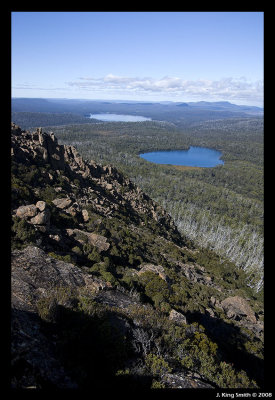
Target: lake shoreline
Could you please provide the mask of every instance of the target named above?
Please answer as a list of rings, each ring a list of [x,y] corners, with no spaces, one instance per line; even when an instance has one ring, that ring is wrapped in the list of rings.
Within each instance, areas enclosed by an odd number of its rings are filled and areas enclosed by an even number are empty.
[[[107,122],[137,122],[152,121],[152,118],[140,116],[138,115],[122,114],[106,113],[101,113],[97,114],[91,114],[88,118],[92,119],[96,119],[100,121]]]
[[[160,150],[156,151],[146,152],[139,153],[139,156],[146,161],[154,163],[160,165],[168,165],[180,167],[199,168],[212,168],[220,165],[224,165],[224,161],[221,159],[222,153],[215,149],[208,148],[196,146],[191,146],[187,149],[178,150]]]

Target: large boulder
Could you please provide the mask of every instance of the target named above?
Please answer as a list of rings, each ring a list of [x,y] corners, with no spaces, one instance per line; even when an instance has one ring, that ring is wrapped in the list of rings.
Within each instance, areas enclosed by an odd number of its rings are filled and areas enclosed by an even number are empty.
[[[106,283],[84,272],[78,267],[72,264],[50,257],[42,250],[34,246],[29,246],[21,250],[15,250],[12,252],[11,267],[12,302],[12,306],[17,309],[35,312],[37,302],[40,298],[48,295],[55,288],[73,288],[77,291],[81,288],[86,288],[93,293],[106,287]]]
[[[50,223],[50,212],[45,201],[39,201],[35,204],[37,205],[32,204],[18,207],[15,212],[16,216],[22,219],[25,219],[28,223],[41,226],[42,225],[48,227]]]
[[[139,276],[148,271],[155,273],[162,279],[166,281],[167,281],[167,277],[164,271],[164,268],[160,265],[156,265],[148,263],[149,264],[145,263],[147,264],[142,264],[140,265],[140,269],[137,273]]]
[[[66,231],[69,237],[73,237],[78,242],[83,244],[86,241],[93,246],[95,246],[99,251],[99,252],[108,250],[110,246],[110,244],[107,240],[107,238],[101,235],[84,231],[77,229],[66,229]]]
[[[53,200],[52,202],[57,208],[64,209],[68,208],[72,203],[72,200],[68,197],[64,198],[58,198]]]
[[[29,204],[31,205],[20,206],[16,211],[16,216],[26,219],[30,217],[34,217],[37,213],[38,211],[37,207],[33,204]]]
[[[40,211],[44,211],[46,209],[47,205],[45,201],[39,201],[36,203],[36,206]]]
[[[170,312],[169,316],[169,320],[171,320],[177,323],[182,324],[187,324],[187,320],[184,314],[181,313],[176,311],[177,310],[172,309]]]
[[[256,317],[254,312],[251,307],[245,299],[239,296],[235,296],[233,297],[229,297],[222,301],[220,304],[226,313],[227,317],[233,319],[240,320],[244,318],[253,323],[256,323]]]
[[[186,374],[186,373],[179,372],[177,373],[165,373],[162,377],[163,382],[165,382],[167,388],[180,389],[214,389],[214,386],[208,383],[206,383],[200,375],[195,373]]]
[[[82,215],[84,222],[90,221],[89,220],[89,215],[87,210],[85,209],[82,210]]]
[[[35,217],[31,218],[30,223],[34,224],[35,225],[49,225],[50,219],[50,213],[48,209],[45,209],[45,210],[37,214]]]

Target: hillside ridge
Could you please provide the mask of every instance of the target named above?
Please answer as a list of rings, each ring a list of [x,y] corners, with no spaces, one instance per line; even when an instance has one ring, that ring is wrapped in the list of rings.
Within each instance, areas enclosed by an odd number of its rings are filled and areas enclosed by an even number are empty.
[[[16,125],[12,123],[12,134],[11,147],[12,157],[15,162],[27,165],[47,165],[53,170],[55,175],[59,176],[64,174],[67,182],[77,180],[81,194],[78,205],[82,207],[89,204],[106,215],[111,214],[113,210],[123,209],[134,214],[142,213],[147,215],[163,226],[164,230],[170,230],[180,237],[170,216],[159,206],[129,180],[119,173],[115,167],[109,165],[101,166],[92,161],[84,161],[77,151],[75,147],[66,145],[59,145],[57,140],[53,133],[45,134],[40,127],[34,132],[23,131]],[[46,183],[52,183],[56,178],[49,173],[45,173],[44,178]],[[76,195],[72,195],[72,202],[76,199]],[[71,189],[76,187],[71,183]],[[95,201],[91,199],[96,196]],[[61,198],[60,191],[58,197]]]
[[[92,161],[85,161],[73,146],[59,145],[53,132],[46,133],[40,128],[33,132],[25,131],[11,123],[12,190],[12,212],[12,388],[79,388],[100,387],[107,382],[110,387],[131,389],[170,388],[260,387],[263,381],[262,368],[263,314],[259,305],[242,290],[237,278],[242,279],[235,270],[226,270],[210,252],[206,263],[201,253],[181,236],[169,215],[126,177],[111,165],[102,166]],[[222,277],[231,275],[235,277],[235,284],[225,284]]]

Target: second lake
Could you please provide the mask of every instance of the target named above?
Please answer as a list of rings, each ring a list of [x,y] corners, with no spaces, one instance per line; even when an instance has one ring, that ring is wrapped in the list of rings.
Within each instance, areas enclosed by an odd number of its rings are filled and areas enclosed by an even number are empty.
[[[182,166],[205,167],[214,167],[218,165],[222,165],[225,163],[219,158],[223,155],[221,152],[216,150],[202,147],[196,147],[192,146],[187,150],[177,150],[159,151],[151,152],[140,154],[140,157],[148,161],[158,164],[168,164]]]
[[[152,119],[147,117],[130,115],[122,114],[117,114],[105,113],[107,114],[102,113],[100,114],[90,114],[90,117],[88,118],[95,119],[106,122],[139,122],[148,121]]]

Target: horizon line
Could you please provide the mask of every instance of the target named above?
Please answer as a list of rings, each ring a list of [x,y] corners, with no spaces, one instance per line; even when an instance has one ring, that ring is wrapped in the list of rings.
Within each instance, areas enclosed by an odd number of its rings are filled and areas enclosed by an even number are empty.
[[[155,104],[164,103],[174,103],[184,104],[207,103],[224,103],[239,106],[253,107],[257,108],[264,109],[264,106],[260,106],[244,104],[238,104],[230,102],[227,100],[205,101],[207,100],[191,101],[184,101],[162,100],[144,100],[122,99],[114,99],[116,98],[108,99],[109,98],[103,99],[93,99],[81,98],[59,97],[27,97],[11,96],[11,99],[32,99],[55,100],[68,100],[91,101],[117,102],[121,102],[148,103],[157,103]]]

